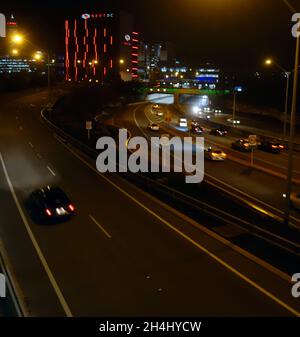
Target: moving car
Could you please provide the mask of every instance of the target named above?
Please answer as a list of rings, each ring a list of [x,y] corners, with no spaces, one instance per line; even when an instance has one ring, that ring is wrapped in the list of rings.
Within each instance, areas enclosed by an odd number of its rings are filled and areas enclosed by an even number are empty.
[[[300,209],[300,193],[294,192],[295,193],[291,193],[291,195],[290,199],[292,203],[292,204],[295,208]]]
[[[216,129],[212,129],[210,133],[210,134],[223,137],[224,136],[226,136],[228,132],[227,130],[220,128],[214,128]]]
[[[185,127],[185,129],[188,125],[187,119],[185,118],[179,118],[178,125],[181,127]]]
[[[72,216],[75,211],[75,207],[67,196],[60,188],[56,187],[47,186],[47,187],[39,189],[31,193],[29,200],[29,204],[34,215],[40,220],[60,220],[66,219]]]
[[[148,127],[151,131],[159,131],[160,128],[158,124],[154,123],[150,123]]]
[[[274,142],[270,141],[263,141],[258,145],[258,149],[259,149],[266,152],[275,153],[281,153],[285,148],[285,146],[279,143]]]
[[[251,152],[251,147],[249,141],[246,139],[240,139],[232,143],[232,148],[236,150],[249,152],[250,150]]]
[[[217,149],[213,149],[209,147],[210,148],[205,149],[204,156],[205,154],[205,158],[206,158],[213,161],[224,161],[227,157],[226,153],[221,150]]]
[[[194,134],[203,134],[204,130],[199,124],[195,124],[197,125],[191,125],[190,132]]]

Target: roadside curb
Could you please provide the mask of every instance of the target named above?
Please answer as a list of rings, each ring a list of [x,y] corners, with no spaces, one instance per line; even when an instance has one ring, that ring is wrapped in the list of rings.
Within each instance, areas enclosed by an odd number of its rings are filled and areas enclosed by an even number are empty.
[[[18,317],[31,317],[30,310],[26,301],[26,299],[22,290],[18,282],[11,262],[3,242],[0,238],[0,263],[3,272],[6,278],[7,287],[11,297]]]

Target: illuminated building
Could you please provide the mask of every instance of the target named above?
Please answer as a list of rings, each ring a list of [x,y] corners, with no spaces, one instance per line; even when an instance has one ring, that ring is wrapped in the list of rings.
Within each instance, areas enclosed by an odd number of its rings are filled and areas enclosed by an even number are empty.
[[[167,65],[173,63],[174,54],[173,45],[170,43],[154,42],[156,43],[141,41],[140,43],[139,66],[139,72],[143,78],[149,78],[152,71],[157,70],[163,65]]]
[[[138,32],[134,31],[133,18],[130,14],[123,12],[116,13],[99,11],[92,13],[85,13],[76,18],[65,20],[65,79],[69,81],[84,81],[105,83],[122,78],[120,79],[127,81],[137,78],[139,46],[139,36]]]

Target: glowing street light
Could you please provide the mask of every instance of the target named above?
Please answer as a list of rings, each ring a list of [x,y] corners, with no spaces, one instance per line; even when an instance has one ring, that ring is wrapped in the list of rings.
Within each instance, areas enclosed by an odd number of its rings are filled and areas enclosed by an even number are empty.
[[[120,61],[120,64],[124,64],[125,63],[124,59],[120,59],[119,63]]]
[[[19,54],[19,51],[17,49],[13,49],[11,52],[13,56],[14,55],[15,56]]]
[[[272,59],[266,59],[264,64],[268,66],[273,65],[273,64],[283,72],[286,79],[286,80],[285,102],[284,119],[283,134],[283,139],[286,140],[287,128],[287,118],[288,108],[289,90],[289,86],[291,71],[288,71]]]
[[[266,59],[265,61],[265,65],[272,65],[273,64],[273,60],[269,59]]]
[[[34,60],[39,61],[42,59],[42,53],[40,51],[36,51],[38,52],[35,52],[34,57],[33,55]]]
[[[11,40],[12,42],[17,44],[21,44],[23,41],[24,40],[22,35],[18,34],[16,34],[12,36]]]

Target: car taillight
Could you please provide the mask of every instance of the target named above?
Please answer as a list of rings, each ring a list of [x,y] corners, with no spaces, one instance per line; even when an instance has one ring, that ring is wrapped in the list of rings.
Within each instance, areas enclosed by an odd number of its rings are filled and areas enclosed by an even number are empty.
[[[284,146],[282,145],[278,146],[282,149],[284,149]]]
[[[272,145],[272,149],[273,147],[274,149],[278,147],[276,145]]]
[[[45,210],[45,211],[48,216],[52,216],[52,212],[48,209]]]
[[[68,206],[69,210],[73,212],[75,209],[74,205],[71,204]]]

